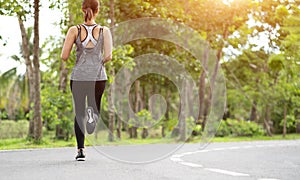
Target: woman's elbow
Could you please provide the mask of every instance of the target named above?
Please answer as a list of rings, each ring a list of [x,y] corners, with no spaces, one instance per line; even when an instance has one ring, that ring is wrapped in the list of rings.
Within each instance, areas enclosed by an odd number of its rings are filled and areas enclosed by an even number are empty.
[[[62,54],[61,55],[61,59],[65,61],[69,58],[68,55]]]
[[[111,60],[112,60],[112,55],[110,55],[105,58],[105,62],[107,62]]]

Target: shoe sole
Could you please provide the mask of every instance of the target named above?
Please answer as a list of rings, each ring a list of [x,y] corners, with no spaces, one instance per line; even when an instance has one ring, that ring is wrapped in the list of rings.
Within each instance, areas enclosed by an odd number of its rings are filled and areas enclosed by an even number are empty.
[[[94,112],[93,108],[89,107],[87,107],[86,111],[88,115],[88,110],[91,110],[91,113],[93,117],[90,117],[93,119],[92,123],[89,123],[87,119],[86,128],[88,134],[92,134],[94,132],[96,125],[96,121],[94,116]]]
[[[77,158],[76,161],[85,161],[85,158]]]

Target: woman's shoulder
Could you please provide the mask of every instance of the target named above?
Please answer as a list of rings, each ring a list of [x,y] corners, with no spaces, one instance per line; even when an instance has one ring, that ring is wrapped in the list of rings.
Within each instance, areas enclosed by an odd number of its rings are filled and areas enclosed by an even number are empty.
[[[109,29],[109,27],[100,25],[99,24],[100,28],[103,28],[103,31],[108,31]]]
[[[75,25],[72,26],[68,28],[70,29],[68,31],[72,33],[76,34],[78,30],[78,27]]]
[[[104,36],[106,36],[111,33],[110,30],[110,28],[106,26],[102,26],[100,27],[104,29],[103,30]]]

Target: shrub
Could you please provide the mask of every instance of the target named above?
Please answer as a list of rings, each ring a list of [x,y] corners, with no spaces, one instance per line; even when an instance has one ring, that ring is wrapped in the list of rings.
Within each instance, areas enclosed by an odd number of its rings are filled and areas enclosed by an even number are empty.
[[[27,120],[21,120],[17,121],[9,120],[2,120],[0,124],[0,139],[18,138],[22,138],[26,137],[27,133],[28,133],[29,123]]]
[[[73,125],[74,121],[72,109],[72,97],[71,93],[64,93],[58,90],[58,89],[51,86],[47,86],[42,89],[41,93],[41,97],[42,109],[44,109],[44,111],[42,111],[42,118],[47,129],[48,130],[56,130],[56,138],[68,140],[69,139],[73,136]],[[60,128],[55,128],[58,127]]]
[[[216,136],[219,137],[229,136],[231,133],[232,132],[230,128],[227,124],[226,121],[222,120],[221,121],[219,127],[217,131]]]
[[[200,124],[198,124],[194,126],[193,129],[192,134],[193,136],[197,136],[202,134],[202,125]]]
[[[231,119],[226,119],[228,120],[222,120],[216,134],[217,137],[222,137],[231,135],[234,136],[252,136],[263,135],[264,133],[263,127],[254,122],[247,121],[241,120],[240,121]]]
[[[7,119],[8,117],[7,111],[4,109],[1,110],[0,108],[0,119]]]
[[[296,117],[293,115],[287,115],[286,118],[286,127],[288,131],[291,129],[295,130],[297,123]],[[284,123],[284,119],[282,119],[280,123],[280,127],[282,130]]]

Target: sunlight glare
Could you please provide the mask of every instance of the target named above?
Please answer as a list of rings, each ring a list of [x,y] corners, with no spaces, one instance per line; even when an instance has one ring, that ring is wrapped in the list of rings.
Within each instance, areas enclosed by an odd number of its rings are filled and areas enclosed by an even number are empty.
[[[231,4],[234,0],[223,0],[223,3],[227,5]]]

